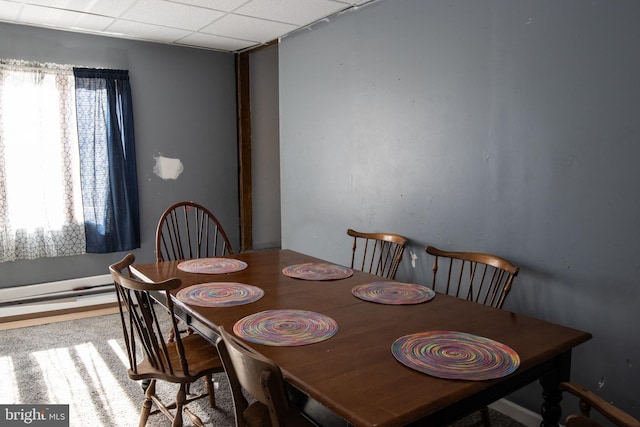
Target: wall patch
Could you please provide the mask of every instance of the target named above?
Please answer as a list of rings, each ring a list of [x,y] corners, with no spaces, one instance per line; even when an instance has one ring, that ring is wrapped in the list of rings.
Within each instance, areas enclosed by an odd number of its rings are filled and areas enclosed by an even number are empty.
[[[156,162],[154,166],[153,172],[159,177],[165,180],[172,179],[174,180],[177,179],[184,169],[183,165],[180,159],[168,158],[163,156],[160,154],[157,156],[153,156]]]

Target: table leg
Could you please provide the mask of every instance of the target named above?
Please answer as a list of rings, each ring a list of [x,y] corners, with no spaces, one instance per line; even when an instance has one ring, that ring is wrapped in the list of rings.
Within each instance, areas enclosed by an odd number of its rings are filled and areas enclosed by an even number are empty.
[[[560,404],[562,397],[562,392],[559,387],[560,382],[568,381],[570,377],[571,355],[571,350],[556,358],[556,369],[542,377],[540,381],[543,388],[542,396],[544,400],[541,409],[542,420],[541,427],[558,427],[562,411]]]

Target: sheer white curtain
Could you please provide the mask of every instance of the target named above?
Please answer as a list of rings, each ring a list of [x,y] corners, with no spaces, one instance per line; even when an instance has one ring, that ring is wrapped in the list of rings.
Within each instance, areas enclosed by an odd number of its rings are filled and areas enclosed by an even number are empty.
[[[22,259],[83,254],[86,249],[79,178],[79,167],[73,68],[55,65],[0,60],[0,262]]]

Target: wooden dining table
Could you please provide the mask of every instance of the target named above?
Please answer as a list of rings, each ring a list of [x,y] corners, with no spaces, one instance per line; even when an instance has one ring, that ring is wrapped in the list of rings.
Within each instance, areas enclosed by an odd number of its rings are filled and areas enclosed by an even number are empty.
[[[307,310],[325,315],[336,321],[339,329],[331,338],[312,344],[299,346],[267,345],[244,341],[248,347],[276,362],[281,368],[288,385],[291,401],[321,425],[388,426],[421,425],[445,425],[463,417],[535,381],[541,382],[542,426],[557,426],[561,415],[559,382],[569,380],[572,349],[592,338],[589,333],[500,309],[493,308],[438,293],[432,300],[418,304],[390,305],[366,301],[352,295],[353,286],[384,280],[379,277],[355,270],[352,276],[338,280],[302,280],[284,275],[282,270],[292,265],[327,262],[320,259],[290,250],[267,250],[235,254],[228,257],[246,262],[247,267],[240,271],[222,274],[207,274],[186,272],[179,269],[176,261],[132,265],[132,272],[145,281],[159,281],[172,277],[181,278],[183,288],[198,284],[217,282],[239,283],[257,286],[265,292],[256,302],[228,307],[206,307],[184,303],[174,297],[174,302],[184,320],[197,332],[215,342],[220,325],[230,332],[241,318],[261,311],[282,309]],[[399,337],[426,331],[453,331],[471,334],[497,341],[516,351],[520,362],[515,372],[501,378],[478,381],[439,378],[407,367],[392,355],[391,346]]]

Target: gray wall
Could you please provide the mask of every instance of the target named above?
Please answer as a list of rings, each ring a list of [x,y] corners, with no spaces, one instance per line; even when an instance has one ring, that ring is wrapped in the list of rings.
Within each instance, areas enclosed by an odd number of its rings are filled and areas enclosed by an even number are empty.
[[[445,249],[490,252],[506,257],[522,267],[505,309],[589,331],[595,338],[573,351],[573,378],[633,414],[640,417],[640,341],[637,328],[640,323],[637,248],[640,237],[640,167],[639,75],[640,3],[634,0],[474,0],[383,0],[285,38],[280,45],[280,94],[282,245],[340,263],[349,263],[349,245],[346,228],[402,233],[412,240],[397,279],[428,284],[430,262],[423,248],[429,244]],[[509,398],[537,413],[541,400],[537,383]],[[417,255],[416,268],[410,266],[410,251]]]
[[[133,96],[141,222],[141,249],[134,251],[139,262],[154,262],[155,227],[161,214],[167,206],[181,200],[195,200],[210,208],[222,223],[235,248],[239,248],[238,190],[234,62],[232,54],[71,33],[0,23],[0,57],[7,58],[129,70]],[[0,287],[5,287],[106,274],[108,265],[122,257],[122,253],[39,259],[30,261],[19,261],[0,264]],[[176,180],[160,178],[152,172],[158,155],[180,159],[185,170]]]

